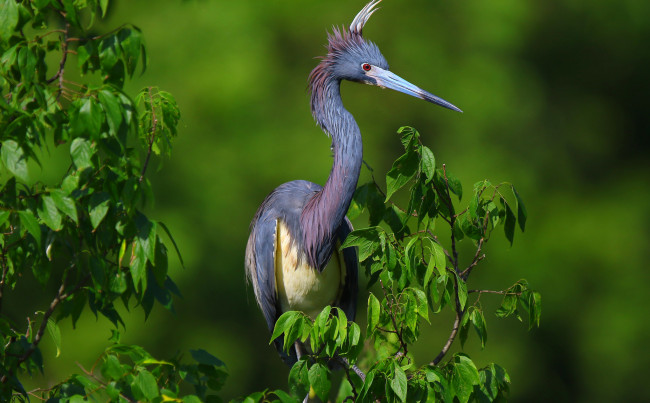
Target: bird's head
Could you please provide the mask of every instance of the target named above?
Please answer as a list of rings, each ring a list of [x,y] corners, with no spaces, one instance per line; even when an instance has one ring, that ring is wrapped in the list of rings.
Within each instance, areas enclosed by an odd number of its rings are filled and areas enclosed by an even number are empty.
[[[455,111],[462,112],[458,107],[412,84],[393,73],[389,69],[388,63],[375,44],[362,37],[362,30],[371,15],[377,10],[376,6],[382,0],[372,0],[355,17],[348,30],[341,30],[334,28],[332,34],[328,35],[328,53],[317,67],[310,73],[310,86],[313,98],[319,91],[328,79],[347,80],[392,89],[433,103]]]

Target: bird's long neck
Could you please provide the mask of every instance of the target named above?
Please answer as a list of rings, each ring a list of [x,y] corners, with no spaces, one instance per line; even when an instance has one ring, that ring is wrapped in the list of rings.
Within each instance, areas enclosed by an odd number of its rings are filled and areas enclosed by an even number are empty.
[[[317,88],[312,87],[312,112],[319,125],[332,136],[332,143],[334,159],[332,169],[325,185],[307,204],[302,213],[301,222],[303,230],[303,238],[308,261],[312,266],[322,270],[330,259],[337,237],[337,232],[344,219],[357,185],[362,161],[362,141],[359,128],[353,117],[343,106],[340,94],[340,80],[327,77],[317,84]]]

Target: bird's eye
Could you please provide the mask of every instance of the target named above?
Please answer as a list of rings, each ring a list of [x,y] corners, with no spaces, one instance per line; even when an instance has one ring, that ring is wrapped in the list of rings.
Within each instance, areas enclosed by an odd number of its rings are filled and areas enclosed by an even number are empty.
[[[370,71],[371,69],[371,65],[367,63],[363,63],[365,64],[362,64],[362,69],[365,71]]]

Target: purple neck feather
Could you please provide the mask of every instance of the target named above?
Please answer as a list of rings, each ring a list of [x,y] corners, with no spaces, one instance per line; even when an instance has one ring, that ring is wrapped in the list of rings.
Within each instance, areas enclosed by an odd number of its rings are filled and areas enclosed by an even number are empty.
[[[321,271],[330,259],[337,237],[337,232],[343,221],[356,188],[362,162],[362,141],[359,128],[353,117],[343,106],[340,94],[340,80],[328,74],[326,65],[321,64],[312,72],[311,89],[311,106],[314,117],[321,128],[332,136],[332,142],[334,157],[333,165],[328,179],[322,190],[306,203],[301,216],[303,242],[309,264]]]

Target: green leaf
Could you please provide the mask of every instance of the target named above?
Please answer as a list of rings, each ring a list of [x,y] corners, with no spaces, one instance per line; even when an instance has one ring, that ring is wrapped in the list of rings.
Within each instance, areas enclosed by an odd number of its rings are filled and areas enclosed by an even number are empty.
[[[419,133],[412,127],[407,126],[403,126],[398,129],[397,133],[401,135],[401,141],[405,149],[408,149],[414,140],[417,140],[419,137]]]
[[[11,211],[7,210],[0,210],[0,229],[4,223],[8,220],[11,214]]]
[[[24,152],[24,151],[16,141],[12,140],[7,140],[3,142],[0,151],[0,157],[4,165],[10,173],[17,177],[20,181],[27,182],[29,179],[29,175],[27,161],[27,157]],[[15,4],[14,0],[7,0],[10,2]]]
[[[487,340],[487,329],[485,320],[482,310],[477,309],[471,312],[471,319],[472,323],[481,342],[482,348],[485,348],[485,344]]]
[[[71,157],[73,162],[78,169],[84,169],[93,165],[91,159],[95,152],[94,148],[92,144],[89,140],[79,137],[81,138],[76,138],[72,141],[70,151]]]
[[[105,112],[106,116],[106,120],[110,130],[112,134],[116,135],[118,132],[123,120],[122,109],[119,102],[117,97],[110,91],[105,89],[97,93],[97,95],[99,100]]]
[[[4,42],[8,42],[9,38],[12,36],[17,25],[19,20],[19,12],[18,3],[14,0],[0,0],[0,39]]]
[[[505,219],[504,228],[506,237],[512,246],[513,245],[515,226],[516,219],[514,214],[507,203],[504,203],[505,213]]]
[[[345,248],[353,246],[359,246],[359,261],[364,261],[369,257],[381,246],[380,233],[383,233],[383,229],[379,227],[371,227],[353,231],[347,236],[347,237],[341,248]]]
[[[156,233],[156,224],[148,219],[144,214],[138,213],[135,218],[135,222],[137,230],[137,236],[136,240],[142,247],[148,260],[154,263],[155,257],[155,247],[157,238]]]
[[[468,336],[469,325],[470,319],[471,314],[468,312],[463,315],[460,325],[459,334],[459,340],[461,344],[461,348],[464,348],[464,346]]]
[[[451,381],[453,387],[458,398],[461,403],[467,403],[472,393],[474,386],[480,384],[480,377],[477,368],[470,358],[462,354],[456,354],[453,359],[453,367]]]
[[[421,146],[421,169],[425,174],[428,180],[424,183],[429,183],[434,178],[435,174],[435,158],[431,150],[426,146]]]
[[[41,205],[37,210],[39,216],[44,223],[50,228],[54,231],[59,231],[62,227],[62,218],[60,213],[56,206],[54,199],[50,196],[43,196]]]
[[[74,190],[78,189],[79,185],[79,181],[80,177],[74,173],[72,173],[64,178],[61,185],[61,190],[63,190],[64,191],[66,195],[70,195]]]
[[[393,363],[394,371],[394,375],[390,382],[390,387],[395,393],[399,400],[403,402],[406,401],[407,393],[407,380],[406,375],[403,369],[395,362]]]
[[[467,287],[466,282],[462,280],[460,276],[456,274],[458,298],[460,306],[460,308],[462,311],[465,307],[467,301],[468,295]]]
[[[394,162],[393,166],[386,176],[387,192],[385,201],[388,201],[393,194],[404,186],[416,175],[418,168],[418,155],[414,152],[408,152],[400,157]]]
[[[87,136],[93,138],[99,134],[104,115],[101,110],[101,107],[98,105],[93,97],[86,97],[81,102],[81,106],[79,109],[77,114],[70,120],[71,128],[74,134]]]
[[[437,268],[439,276],[446,276],[446,262],[447,264],[446,256],[442,247],[442,246],[437,243],[433,242],[432,241],[433,257],[435,260],[435,267]]]
[[[132,76],[135,70],[141,51],[141,34],[138,29],[124,28],[118,32],[118,37],[120,42],[120,46],[123,51],[123,55],[122,56],[126,66],[128,74]]]
[[[428,300],[425,292],[419,289],[414,288],[410,289],[417,302],[417,313],[423,318],[429,322],[428,313]]]
[[[56,349],[56,357],[59,357],[61,352],[61,334],[60,329],[54,320],[49,317],[47,323],[47,328],[50,335],[55,345]]]
[[[121,379],[126,372],[119,360],[115,355],[111,354],[107,354],[104,358],[103,363],[101,367],[101,372],[104,377],[109,379],[116,380]]]
[[[496,316],[503,318],[508,316],[512,314],[516,311],[517,296],[513,294],[505,294],[500,306],[496,312]]]
[[[516,199],[517,209],[518,210],[517,219],[519,223],[520,228],[522,232],[525,230],[525,226],[527,218],[527,211],[523,202],[519,194],[513,185],[512,190],[514,195]]]
[[[449,187],[452,192],[457,195],[459,200],[461,200],[463,194],[462,189],[462,185],[459,179],[454,176],[448,171],[446,171],[446,174],[448,182]]]
[[[290,393],[295,397],[302,399],[309,393],[309,374],[306,360],[302,359],[293,365],[290,371],[288,381]]]
[[[176,242],[172,236],[171,233],[168,228],[163,222],[159,221],[157,223],[165,232],[169,238],[172,243],[174,247],[180,262],[181,267],[185,268],[184,263],[178,247]]]
[[[89,211],[90,219],[93,229],[96,229],[106,215],[109,209],[110,196],[104,192],[100,192],[92,195],[90,199],[89,206]]]
[[[35,239],[40,249],[41,243],[41,231],[40,227],[36,218],[31,210],[27,210],[23,211],[19,211],[18,214],[22,225]]]
[[[295,311],[287,311],[280,316],[276,322],[274,328],[269,344],[273,343],[274,340],[291,327],[296,320],[300,313]]]
[[[337,330],[341,338],[341,342],[345,341],[347,335],[348,321],[346,316],[343,310],[337,307],[336,310],[337,310],[338,326]]]
[[[327,401],[327,399],[331,387],[330,372],[327,366],[317,362],[313,364],[309,370],[308,375],[309,383],[318,397],[323,401]]]
[[[136,240],[132,244],[132,250],[129,268],[132,278],[135,289],[137,290],[140,284],[142,283],[142,291],[146,290],[146,264],[147,260],[145,251],[142,247],[141,243]]]
[[[202,348],[197,350],[189,350],[194,360],[201,364],[212,366],[221,367],[225,367],[225,363]]]
[[[380,316],[381,310],[381,306],[379,300],[375,297],[372,291],[369,296],[368,303],[368,328],[367,333],[369,334],[374,331],[374,330],[379,323]]]
[[[469,209],[470,216],[473,220],[477,220],[478,219],[478,215],[479,195],[480,195],[479,191],[476,191],[470,201],[468,209]]]
[[[108,6],[109,0],[99,0],[99,2],[101,10],[101,15],[103,19],[105,17]]]
[[[329,318],[331,310],[331,306],[329,305],[325,306],[323,310],[318,314],[314,321],[316,327],[317,325],[321,330],[325,329],[326,324]]]
[[[272,392],[279,398],[280,402],[281,403],[297,403],[296,399],[295,399],[288,394],[282,390],[276,390]]]
[[[534,326],[540,327],[541,309],[541,294],[538,292],[530,292],[528,297],[529,299],[528,305],[529,307],[529,330]]]
[[[110,277],[108,286],[110,292],[120,295],[127,291],[127,283],[126,278],[124,274],[120,272]]]
[[[51,198],[58,209],[72,219],[76,223],[78,224],[78,216],[76,206],[74,200],[67,196],[66,191],[57,189],[50,192]]]
[[[144,369],[142,369],[135,378],[133,383],[138,387],[146,399],[150,400],[153,399],[159,395],[159,391],[155,377],[148,371]]]

